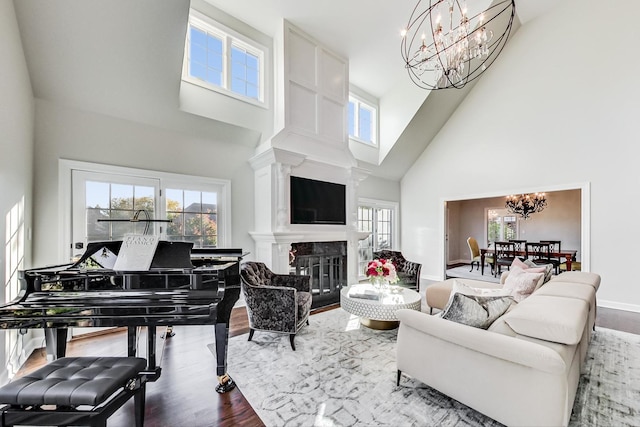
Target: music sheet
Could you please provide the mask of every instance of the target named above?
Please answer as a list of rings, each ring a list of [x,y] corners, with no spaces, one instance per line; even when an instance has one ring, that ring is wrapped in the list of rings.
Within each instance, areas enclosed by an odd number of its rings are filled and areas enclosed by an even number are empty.
[[[159,240],[159,236],[153,235],[126,234],[123,239],[122,245],[113,269],[117,271],[148,271],[151,265]]]

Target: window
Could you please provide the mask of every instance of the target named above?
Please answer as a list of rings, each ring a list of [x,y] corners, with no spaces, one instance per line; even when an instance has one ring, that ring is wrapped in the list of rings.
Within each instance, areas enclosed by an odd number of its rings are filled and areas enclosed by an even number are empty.
[[[112,222],[104,220],[124,220],[133,218],[144,219],[155,219],[156,192],[153,186],[126,184],[111,182],[105,182],[86,180],[85,184],[86,218],[87,241],[114,240],[122,239],[126,233],[149,234],[152,224],[148,222]]]
[[[373,251],[377,251],[385,249],[393,249],[396,245],[396,230],[397,204],[372,200],[361,200],[358,210],[358,231],[371,233],[367,238],[359,241],[359,275],[363,277],[366,265],[373,257]]]
[[[217,192],[193,191],[178,189],[166,189],[166,217],[172,221],[167,227],[167,239],[193,242],[195,247],[217,246]]]
[[[487,209],[487,236],[488,242],[503,241],[507,241],[511,239],[518,239],[518,222],[516,216],[508,213],[506,209]]]
[[[24,242],[25,238],[24,219],[24,196],[19,202],[15,204],[5,217],[6,230],[5,243],[5,302],[11,301],[17,297],[19,288],[18,275],[18,271],[24,268]]]
[[[94,241],[121,239],[126,233],[157,234],[164,240],[185,241],[193,242],[195,247],[215,247],[228,245],[231,237],[230,206],[230,183],[224,180],[113,166],[63,160],[61,164],[61,194],[65,193],[65,188],[72,188],[72,192],[68,197],[68,210],[65,214],[69,230],[69,241],[65,243],[65,259],[71,247],[71,258],[82,254],[87,243]],[[145,219],[161,221],[146,222]]]
[[[264,77],[264,58],[266,49],[219,24],[199,12],[192,10],[190,12],[185,53],[185,65],[183,73],[183,80],[245,100],[264,103],[263,87]]]
[[[373,145],[377,145],[377,108],[373,105],[351,95],[349,99],[348,112],[348,125],[349,137],[358,141]]]
[[[20,288],[18,276],[20,270],[24,269],[25,243],[24,204],[26,203],[23,196],[20,201],[14,205],[6,215],[5,220],[5,275],[4,282],[5,302],[9,302],[18,297],[18,293]],[[25,360],[22,356],[25,349],[23,340],[17,330],[8,330],[4,332],[5,334],[5,356],[7,373],[9,378],[12,378]]]

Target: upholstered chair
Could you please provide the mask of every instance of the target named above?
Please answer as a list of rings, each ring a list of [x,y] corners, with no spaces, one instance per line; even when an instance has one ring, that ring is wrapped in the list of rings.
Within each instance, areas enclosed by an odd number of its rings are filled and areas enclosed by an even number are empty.
[[[241,285],[245,300],[250,329],[248,341],[252,340],[255,330],[283,333],[289,335],[292,349],[295,351],[294,339],[296,334],[305,324],[309,325],[308,318],[310,313],[312,298],[310,276],[277,274],[268,269],[264,263],[256,262],[246,262],[241,265]]]
[[[468,237],[467,242],[468,247],[470,252],[471,264],[471,268],[470,272],[472,272],[474,264],[478,265],[477,266],[477,271],[480,267],[481,259],[481,254],[479,246],[477,240],[473,237]],[[492,274],[493,272],[493,255],[485,255],[485,263],[487,263],[491,266]]]
[[[373,259],[390,259],[396,267],[396,270],[399,280],[396,285],[402,286],[417,290],[419,287],[421,265],[422,264],[406,260],[400,251],[384,250],[379,251],[373,251]]]

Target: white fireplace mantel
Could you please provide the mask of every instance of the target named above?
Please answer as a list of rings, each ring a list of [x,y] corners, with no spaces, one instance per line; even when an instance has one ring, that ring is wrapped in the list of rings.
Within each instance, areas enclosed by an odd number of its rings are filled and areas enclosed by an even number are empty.
[[[279,83],[276,98],[275,134],[259,145],[250,161],[254,174],[254,192],[255,196],[254,229],[250,234],[256,243],[255,259],[264,263],[276,273],[289,273],[289,253],[292,243],[347,241],[347,275],[350,284],[358,279],[358,241],[365,236],[357,231],[357,195],[359,183],[371,173],[360,168],[349,148],[347,131],[348,83],[348,60],[333,52],[285,20],[282,31],[276,39],[279,54],[276,58],[276,78]],[[315,224],[311,225],[290,224],[290,180],[292,176],[340,184],[346,187],[346,225]]]

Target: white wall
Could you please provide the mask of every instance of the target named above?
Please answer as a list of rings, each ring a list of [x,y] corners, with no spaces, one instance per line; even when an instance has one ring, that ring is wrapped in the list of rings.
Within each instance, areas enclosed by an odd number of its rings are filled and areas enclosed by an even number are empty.
[[[402,196],[403,247],[419,255],[425,276],[439,277],[443,260],[443,199],[472,194],[507,194],[531,188],[543,189],[575,183],[590,182],[590,201],[591,270],[603,276],[597,299],[601,305],[640,311],[640,288],[636,283],[634,270],[637,238],[633,216],[628,214],[640,208],[640,176],[637,165],[640,152],[638,141],[638,100],[640,96],[640,61],[631,53],[636,51],[640,33],[636,18],[640,12],[640,3],[617,0],[596,3],[567,0],[545,15],[524,25],[507,45],[500,58],[484,76],[405,176],[401,184]],[[615,209],[624,200],[624,210]]]
[[[0,273],[4,284],[6,279],[5,246],[7,229],[5,219],[12,208],[24,198],[25,231],[31,227],[32,207],[32,187],[33,129],[34,111],[32,90],[16,20],[13,1],[0,1],[0,77],[0,148],[0,234],[2,241],[0,248]],[[31,241],[25,241],[25,267],[30,267]],[[0,348],[4,349],[6,333],[0,333]],[[0,351],[0,366],[4,367],[6,363],[4,351]],[[0,384],[6,381],[6,372],[1,369]],[[6,298],[3,285],[0,293],[3,302]]]
[[[253,251],[253,241],[247,232],[253,228],[253,172],[247,160],[253,154],[254,148],[220,140],[213,134],[208,137],[187,131],[178,132],[89,112],[69,108],[41,100],[36,100],[36,123],[35,184],[34,193],[36,214],[34,220],[34,264],[41,265],[65,260],[60,258],[58,205],[61,201],[58,191],[58,159],[67,159],[224,179],[231,180],[232,224],[232,247],[239,247],[246,251]]]

